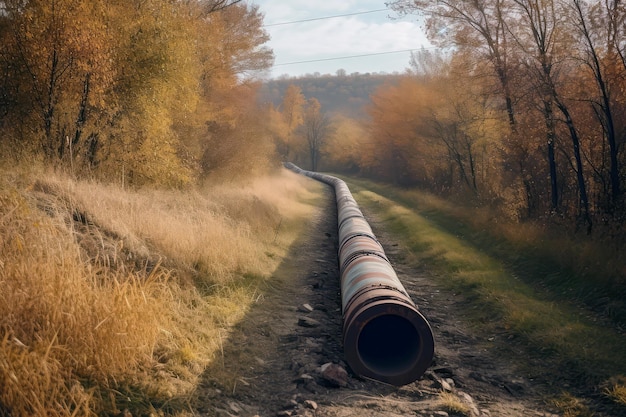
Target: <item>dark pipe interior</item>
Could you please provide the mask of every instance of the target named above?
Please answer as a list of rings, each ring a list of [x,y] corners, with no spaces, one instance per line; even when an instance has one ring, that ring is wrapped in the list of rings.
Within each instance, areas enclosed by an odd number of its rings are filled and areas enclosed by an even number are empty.
[[[419,345],[420,339],[418,332],[409,320],[403,317],[395,315],[382,315],[370,320],[362,329],[358,341],[358,352],[364,365],[374,372],[380,375],[395,375],[403,373],[414,366],[418,359],[420,351]]]

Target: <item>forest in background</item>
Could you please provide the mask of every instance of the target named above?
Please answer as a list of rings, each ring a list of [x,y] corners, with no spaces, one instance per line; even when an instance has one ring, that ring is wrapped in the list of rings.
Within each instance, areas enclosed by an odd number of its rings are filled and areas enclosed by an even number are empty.
[[[371,110],[373,139],[394,144],[364,163],[367,169],[402,183],[417,184],[438,191],[457,189],[491,202],[516,218],[546,219],[592,233],[595,226],[603,233],[623,235],[624,211],[624,152],[626,97],[625,21],[626,7],[619,1],[591,2],[579,0],[499,0],[487,2],[442,1],[438,2],[397,0],[389,3],[389,7],[402,14],[422,13],[425,17],[429,38],[437,45],[454,51],[444,56],[425,52],[414,55],[413,67],[418,78],[373,96]],[[400,132],[387,140],[389,130]]]
[[[324,112],[334,115],[340,115],[363,121],[367,116],[366,108],[370,101],[371,95],[379,88],[402,78],[400,74],[370,73],[355,73],[347,75],[345,71],[340,69],[336,74],[310,75],[299,77],[289,77],[285,76],[265,81],[259,91],[259,103],[264,104],[271,104],[275,107],[280,107],[289,87],[293,85],[299,88],[304,96],[309,98],[314,97],[320,102]]]
[[[122,184],[185,187],[211,176],[222,179],[249,178],[289,160],[311,168],[357,173],[404,186],[416,186],[475,205],[490,205],[511,220],[531,219],[589,233],[596,229],[607,236],[622,239],[625,208],[626,61],[624,39],[626,7],[619,2],[592,3],[579,0],[498,0],[494,2],[444,2],[394,1],[387,5],[400,14],[423,14],[430,40],[441,49],[414,51],[406,74],[337,74],[260,82],[274,61],[258,6],[235,0],[218,0],[177,2],[157,0],[117,2],[65,0],[24,2],[0,1],[0,132],[3,157],[57,167],[79,178],[97,178]]]
[[[344,75],[275,80],[267,85],[270,97],[290,81],[306,98],[293,100],[294,91],[285,90],[284,101],[275,107],[293,121],[293,103],[302,103],[312,95],[342,114],[335,118],[332,140],[326,140],[320,150],[320,165],[325,169],[354,172],[403,186],[417,186],[466,204],[494,207],[500,215],[515,221],[532,220],[570,230],[623,241],[626,210],[625,188],[626,90],[626,6],[617,0],[598,3],[579,0],[499,0],[487,2],[436,1],[391,1],[387,5],[398,13],[424,15],[430,40],[441,48],[413,52],[408,73],[401,75]],[[364,107],[365,117],[355,118],[356,111],[343,109],[333,100],[333,95],[348,94],[343,103],[361,103],[366,89],[373,91]]]

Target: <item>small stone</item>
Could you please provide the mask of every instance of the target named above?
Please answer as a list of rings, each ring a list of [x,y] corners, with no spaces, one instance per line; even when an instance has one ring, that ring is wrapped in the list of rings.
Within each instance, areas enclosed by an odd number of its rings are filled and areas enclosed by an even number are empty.
[[[318,406],[316,402],[312,400],[305,400],[304,402],[304,406],[307,408],[314,410],[317,410]]]
[[[480,412],[473,398],[468,394],[464,392],[459,391],[458,394],[461,399],[465,403],[469,406],[472,417],[478,417],[480,416]]]
[[[453,387],[445,380],[440,378],[435,375],[432,376],[434,376],[433,381],[433,387],[437,389],[441,389],[442,391],[451,392],[453,391]]]
[[[307,338],[302,345],[307,350],[313,352],[317,352],[322,353],[324,350],[323,342],[322,342],[317,338]]]
[[[473,398],[468,394],[464,392],[459,391],[459,396],[461,397],[467,402],[471,404],[475,403],[474,402]]]
[[[298,320],[298,325],[302,327],[311,328],[319,327],[321,323],[318,321],[309,317],[300,317]]]
[[[314,379],[311,375],[304,373],[294,380],[297,382],[305,382],[314,380]]]
[[[215,415],[219,417],[231,417],[235,416],[235,415],[224,409],[219,408],[215,408],[214,411],[215,411]]]
[[[432,371],[442,377],[450,378],[450,377],[454,376],[454,372],[451,368],[443,366],[441,366],[433,369]]]
[[[321,366],[320,371],[321,375],[326,382],[333,386],[339,387],[343,387],[347,386],[348,379],[348,375],[346,370],[341,366],[337,364],[331,363],[327,363]]]
[[[434,411],[433,414],[434,416],[449,417],[449,413],[448,413],[444,411]]]
[[[236,414],[238,414],[242,412],[243,410],[238,404],[234,402],[230,402],[229,405],[230,410]]]
[[[482,382],[488,382],[487,378],[486,378],[481,374],[473,371],[469,373],[469,376],[477,381]]]

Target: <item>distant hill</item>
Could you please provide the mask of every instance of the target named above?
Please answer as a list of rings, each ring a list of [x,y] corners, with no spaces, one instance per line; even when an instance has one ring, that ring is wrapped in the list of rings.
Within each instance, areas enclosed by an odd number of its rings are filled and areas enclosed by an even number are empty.
[[[265,82],[260,92],[259,101],[279,106],[289,85],[293,84],[299,87],[306,98],[316,98],[322,106],[322,110],[328,113],[339,113],[352,118],[362,118],[366,115],[364,107],[369,103],[371,94],[380,86],[396,82],[403,75],[395,74],[364,74],[357,73],[348,75],[336,75],[310,76],[278,79]]]

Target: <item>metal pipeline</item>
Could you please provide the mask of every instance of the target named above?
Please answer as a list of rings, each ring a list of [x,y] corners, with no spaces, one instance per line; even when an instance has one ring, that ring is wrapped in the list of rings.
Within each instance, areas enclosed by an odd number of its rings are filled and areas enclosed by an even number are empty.
[[[384,251],[358,206],[344,181],[328,175],[303,170],[291,163],[286,163],[285,168],[325,183],[334,187],[338,213],[339,245],[338,254],[340,270],[343,324],[343,342],[346,361],[355,374],[397,386],[408,384],[420,378],[431,363],[434,353],[434,339],[430,325],[418,310],[399,280]]]

